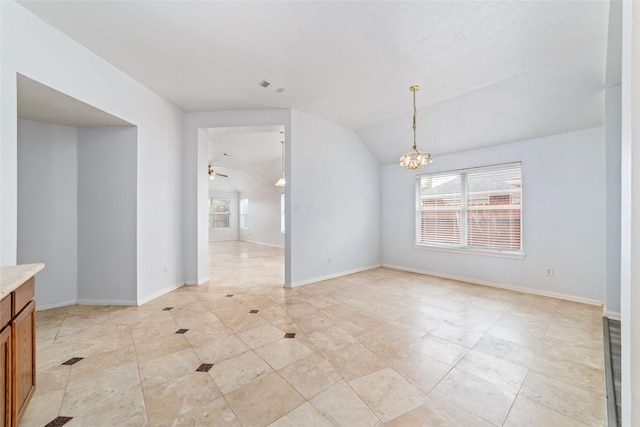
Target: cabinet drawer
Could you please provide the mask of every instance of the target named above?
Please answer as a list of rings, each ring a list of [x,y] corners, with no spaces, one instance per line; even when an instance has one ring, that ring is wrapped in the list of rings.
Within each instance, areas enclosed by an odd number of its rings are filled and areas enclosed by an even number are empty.
[[[13,294],[13,316],[15,316],[34,298],[35,292],[35,278],[31,277],[22,285],[15,290]]]
[[[12,317],[12,294],[10,294],[0,301],[0,330],[4,328],[10,321]]]

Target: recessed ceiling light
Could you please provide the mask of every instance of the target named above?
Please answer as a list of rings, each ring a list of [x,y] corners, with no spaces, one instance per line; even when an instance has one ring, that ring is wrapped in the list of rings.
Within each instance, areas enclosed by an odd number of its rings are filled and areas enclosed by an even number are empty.
[[[259,85],[265,88],[267,88],[271,83],[266,80],[261,80],[263,81],[259,82]]]
[[[283,88],[280,88],[276,89],[277,94],[278,93],[280,93],[284,92],[285,89]]]

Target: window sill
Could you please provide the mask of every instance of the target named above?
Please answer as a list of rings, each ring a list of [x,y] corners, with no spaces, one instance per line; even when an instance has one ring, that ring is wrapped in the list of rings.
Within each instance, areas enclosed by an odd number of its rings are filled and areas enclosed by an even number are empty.
[[[450,247],[431,245],[420,244],[416,243],[414,248],[421,249],[434,250],[438,251],[465,254],[486,256],[516,259],[525,259],[525,253],[521,251],[506,251],[490,249],[477,249],[457,247]]]

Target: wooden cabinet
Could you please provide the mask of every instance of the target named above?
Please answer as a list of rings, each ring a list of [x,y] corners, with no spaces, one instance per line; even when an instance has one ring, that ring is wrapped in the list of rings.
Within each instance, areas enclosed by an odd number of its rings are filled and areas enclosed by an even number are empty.
[[[0,371],[0,380],[2,387],[0,390],[0,401],[3,405],[2,413],[0,413],[0,426],[4,427],[11,426],[11,412],[12,414],[11,405],[10,392],[12,384],[11,353],[11,327],[7,325],[0,333],[0,360],[2,369]]]
[[[18,421],[22,418],[29,402],[35,390],[36,375],[35,370],[35,303],[31,300],[27,305],[15,318],[11,323],[12,339],[12,363],[13,391],[12,412]]]
[[[35,390],[36,371],[35,348],[35,304],[33,300],[35,288],[35,278],[31,277],[22,283],[13,287],[11,292],[6,294],[0,301],[0,383],[2,384],[1,399],[3,410],[0,416],[0,427],[17,427],[27,408],[29,402]]]

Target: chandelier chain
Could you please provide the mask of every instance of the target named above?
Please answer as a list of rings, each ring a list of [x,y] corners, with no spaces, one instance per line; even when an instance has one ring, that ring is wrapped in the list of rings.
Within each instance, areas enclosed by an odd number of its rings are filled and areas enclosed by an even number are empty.
[[[413,132],[413,148],[415,149],[417,148],[416,137],[416,116],[417,112],[416,105],[416,92],[417,91],[413,90],[413,126],[412,124]]]

